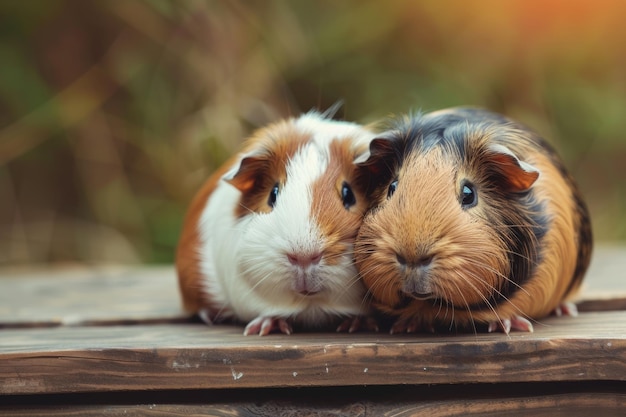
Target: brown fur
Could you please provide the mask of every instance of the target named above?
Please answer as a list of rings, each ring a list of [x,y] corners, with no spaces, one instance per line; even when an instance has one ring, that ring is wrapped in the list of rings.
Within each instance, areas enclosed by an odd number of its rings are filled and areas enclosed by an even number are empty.
[[[236,209],[236,217],[240,218],[250,212],[263,213],[271,212],[271,208],[268,204],[268,195],[275,184],[283,185],[286,178],[286,168],[287,162],[310,137],[296,130],[291,122],[280,122],[261,130],[249,142],[255,149],[252,156],[244,158],[237,173],[229,182],[242,192],[241,202]]]
[[[380,142],[372,145],[372,157],[360,167],[384,180],[370,180],[370,192],[374,207],[366,216],[355,246],[355,257],[364,281],[380,310],[404,320],[412,320],[425,328],[442,325],[476,329],[476,323],[495,322],[518,315],[536,320],[550,313],[577,288],[588,264],[591,250],[591,236],[588,214],[573,181],[552,149],[533,133],[494,114],[478,110],[453,109],[426,115],[418,121],[407,121],[398,129],[390,133],[395,144]],[[459,204],[458,192],[465,178],[477,186],[478,205],[465,209]],[[447,140],[431,147],[421,135],[436,135],[437,129],[454,124]],[[518,224],[526,240],[520,244],[514,234],[499,233]],[[399,186],[391,198],[387,198],[388,185],[397,177]],[[425,259],[433,259],[426,269],[413,268]],[[530,199],[512,202],[529,189]],[[514,244],[521,247],[517,258],[510,253]],[[527,268],[518,267],[524,259],[532,259]],[[498,150],[503,146],[515,156]],[[536,219],[536,224],[527,223],[528,218]],[[437,127],[427,132],[428,123]],[[532,165],[541,175],[530,169],[526,164]],[[403,259],[405,266],[395,259]]]
[[[327,263],[331,265],[339,263],[339,256],[346,252],[346,246],[351,246],[354,242],[364,214],[368,205],[366,201],[364,190],[360,189],[355,182],[356,168],[353,162],[358,155],[364,152],[367,148],[355,149],[350,138],[333,141],[330,146],[330,159],[327,171],[312,186],[313,202],[311,209],[311,216],[323,229],[323,234],[328,238],[328,244],[325,250]],[[344,181],[350,186],[356,198],[356,204],[346,210],[342,203],[342,190]],[[333,194],[327,193],[329,189],[333,189],[337,192]]]
[[[199,238],[198,225],[201,214],[221,178],[245,155],[250,155],[242,160],[239,170],[229,182],[242,191],[241,203],[235,208],[235,215],[240,218],[251,211],[258,212],[267,212],[271,210],[267,203],[267,197],[274,184],[284,182],[286,160],[297,151],[298,147],[308,140],[307,136],[297,132],[289,121],[283,121],[259,130],[247,141],[240,153],[230,158],[207,179],[192,201],[184,221],[176,256],[176,267],[179,279],[179,285],[185,310],[194,313],[203,308],[208,308],[213,315],[220,311],[223,315],[228,313],[210,303],[211,297],[203,292],[199,267]]]
[[[184,309],[188,312],[193,313],[206,306],[210,297],[202,291],[200,270],[199,269],[200,255],[198,251],[199,243],[199,236],[198,225],[201,214],[211,194],[215,189],[220,179],[237,160],[239,156],[233,156],[216,171],[210,177],[204,184],[193,199],[183,222],[183,226],[176,253],[176,268],[179,279],[179,287],[181,292]],[[210,310],[216,312],[220,309],[208,306]]]

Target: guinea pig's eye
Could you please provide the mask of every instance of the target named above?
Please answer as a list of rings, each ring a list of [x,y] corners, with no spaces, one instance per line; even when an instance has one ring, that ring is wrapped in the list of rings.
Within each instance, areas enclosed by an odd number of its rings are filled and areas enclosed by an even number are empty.
[[[345,182],[343,182],[341,191],[342,201],[345,208],[348,209],[355,204],[356,204],[356,199],[354,194],[350,186]]]
[[[461,186],[460,199],[461,204],[464,209],[470,208],[476,206],[478,200],[477,195],[476,189],[475,189],[474,185],[468,182],[464,182]]]
[[[398,180],[396,179],[390,184],[388,188],[388,192],[387,197],[390,198],[395,192],[397,188],[398,182]]]
[[[279,185],[277,184],[275,184],[270,192],[268,199],[268,205],[273,208],[276,202],[279,190]]]

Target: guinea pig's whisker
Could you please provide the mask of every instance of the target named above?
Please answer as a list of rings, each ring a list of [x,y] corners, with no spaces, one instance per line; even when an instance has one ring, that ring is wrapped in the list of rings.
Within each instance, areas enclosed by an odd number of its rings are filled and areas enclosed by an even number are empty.
[[[518,252],[505,249],[505,252],[511,254],[515,255],[527,261],[532,262],[533,266],[537,266],[538,264],[538,262],[534,261],[531,260],[531,258],[523,254]]]
[[[491,228],[502,229],[515,228],[519,228],[532,229],[534,226],[526,224],[504,224],[502,225],[490,225]]]
[[[530,295],[527,290],[517,283],[496,269],[486,264],[477,262],[467,262],[473,265],[478,266],[492,272],[493,273],[514,286],[528,295]],[[483,282],[486,283],[482,278],[478,278]],[[495,288],[492,289],[496,290]]]
[[[473,278],[478,282],[484,285],[489,288],[495,292],[499,295],[506,299],[506,297],[501,293],[492,285],[487,282],[484,278],[477,274],[470,271],[465,271],[464,274],[467,274]],[[479,289],[476,285],[469,280],[465,279],[464,282],[474,290],[485,302],[491,306],[491,304],[483,293]]]
[[[297,299],[295,304],[295,308],[297,311],[301,310],[301,306],[305,303],[305,299],[303,298],[299,298],[301,299]],[[297,314],[297,312],[295,312],[291,314],[294,318]]]
[[[444,304],[443,299],[444,298],[439,297],[438,298],[434,300],[433,305],[434,308],[438,303],[438,308],[435,314],[435,317],[438,317],[442,310]],[[444,296],[447,297],[446,291],[444,291]],[[447,303],[446,305],[446,316],[447,314]]]
[[[347,284],[334,287],[332,290],[333,295],[332,300],[333,302],[340,299],[347,293],[348,293],[352,286],[356,285],[360,281],[360,277],[357,273],[356,275],[348,279],[347,280]]]
[[[324,258],[326,260],[332,260],[339,259],[346,256],[345,255],[344,253],[338,253],[334,254],[324,255],[323,259]]]
[[[444,319],[447,317],[448,317],[449,312],[452,311],[453,311],[453,303],[449,303],[445,302],[444,304],[444,299],[440,299],[440,308],[441,310],[441,306],[445,306],[445,310]],[[446,297],[449,299],[451,297],[447,289],[445,292]],[[453,315],[453,313],[451,313],[449,314]]]
[[[381,293],[384,288],[384,284],[385,284],[384,280],[380,279],[376,279],[370,286],[369,291],[372,295],[379,292],[379,288]]]
[[[464,272],[477,280],[476,281],[481,283],[503,298],[507,301],[510,301],[507,297],[495,287],[486,281],[484,278],[477,274],[469,271]],[[466,283],[471,286],[474,290],[478,292],[481,298],[486,301],[487,299],[471,281],[467,280],[466,279]]]
[[[246,206],[240,202],[239,205],[241,207],[246,210],[250,213],[255,213],[254,211]]]
[[[500,317],[495,307],[482,293],[476,286],[471,283],[472,282],[467,281],[467,283],[471,289],[473,289],[478,296],[482,299],[487,306],[494,314],[497,320],[504,329],[504,322]],[[510,301],[500,293],[499,293],[505,300]],[[478,277],[474,274],[472,274],[476,279],[477,277],[480,281],[480,277]],[[468,309],[471,315],[471,309],[469,309],[469,305],[467,305]],[[498,292],[495,288],[493,289]]]
[[[371,304],[373,299],[373,295],[371,292],[367,291],[364,295],[361,301],[361,307],[369,308],[369,307]]]
[[[376,293],[382,293],[382,294],[386,293],[388,288],[391,289],[392,285],[392,283],[382,278],[378,278],[380,279],[375,280],[373,284],[372,284],[369,292],[373,295]]]
[[[450,313],[450,320],[449,318],[450,325],[450,329],[451,329],[455,322],[455,304],[453,300],[452,302],[452,292],[450,288],[446,288],[445,290],[444,288],[444,294],[446,302],[446,313],[441,321],[442,321],[443,324],[448,316],[448,313]]]
[[[452,301],[448,301],[446,300],[451,300],[451,297],[449,292],[448,289],[444,289],[444,296],[446,301],[444,304],[444,298],[440,298],[439,302],[440,306],[439,310],[436,316],[434,317],[438,317],[439,311],[441,311],[442,306],[445,304],[445,313],[442,319],[444,322],[450,312],[451,320],[452,321],[454,321],[454,304]]]
[[[357,266],[356,262],[353,258],[347,265],[356,268],[354,269],[358,269]],[[358,274],[359,276],[361,275],[359,274]]]
[[[467,300],[460,289],[456,283],[457,282],[454,282],[454,286],[455,286],[465,305],[467,309],[472,327],[474,331],[474,334],[477,334],[477,330],[475,321],[474,320],[470,306]]]
[[[368,256],[373,254],[375,252],[372,250],[363,249],[359,248],[361,249],[355,249],[353,253],[354,256],[358,255],[362,255],[364,257]]]
[[[372,272],[377,270],[381,268],[381,266],[377,264],[375,264],[365,269],[361,270],[361,271],[360,275],[363,277],[370,275]]]
[[[361,282],[361,279],[359,275],[358,274],[352,278],[349,281],[348,279],[348,284],[343,288],[345,288],[344,291],[348,291],[346,290],[351,289],[352,286],[357,285]]]
[[[361,275],[364,276],[372,272],[372,271],[379,270],[383,272],[384,272],[385,269],[389,270],[391,268],[387,265],[383,264],[379,261],[380,262],[372,262],[370,267],[368,269],[362,270],[361,271]],[[386,260],[386,257],[381,258]],[[380,276],[382,274],[375,274]]]
[[[366,302],[371,302],[374,298],[374,297],[371,291],[368,289],[363,296],[362,303],[361,305]]]
[[[226,318],[221,317],[222,313],[226,310],[227,307],[225,306],[221,308],[220,309],[215,315],[215,321],[218,322],[219,322],[225,319]]]
[[[527,316],[514,302],[499,291],[495,287],[491,286],[493,290],[507,302],[516,310],[523,316]],[[478,289],[469,282],[468,283],[478,294],[485,302],[498,318],[498,322],[499,320],[502,326],[503,325],[502,321],[499,316],[497,312],[491,303],[484,296]],[[488,284],[478,276],[474,274],[469,273],[483,283]],[[528,292],[524,290],[528,295]]]
[[[381,292],[384,293],[391,292],[393,285],[394,284],[390,281],[382,278],[378,280],[377,281],[377,285],[380,281],[381,285],[378,285],[382,290]],[[375,288],[377,287],[372,287]]]
[[[366,311],[368,310],[368,307],[371,302],[373,298],[373,296],[370,291],[366,291],[363,295],[363,296],[360,302],[360,308],[361,308]]]
[[[360,277],[364,277],[368,276],[374,271],[381,268],[381,266],[377,264],[374,264],[368,268],[361,271],[360,273]],[[379,274],[376,275],[380,276]]]
[[[246,297],[248,296],[256,290],[258,286],[262,284],[265,280],[270,278],[272,276],[273,272],[268,272],[263,276],[247,291],[242,295],[242,297]]]

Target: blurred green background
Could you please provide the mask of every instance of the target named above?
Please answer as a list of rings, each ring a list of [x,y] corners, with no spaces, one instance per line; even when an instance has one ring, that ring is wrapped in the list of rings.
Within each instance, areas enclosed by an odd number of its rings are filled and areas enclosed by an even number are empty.
[[[325,109],[341,98],[345,102],[340,117],[367,123],[392,114],[418,109],[431,110],[457,105],[480,105],[516,118],[540,132],[558,148],[589,201],[597,241],[612,242],[626,240],[626,0],[604,0],[312,1],[160,1],[4,0],[0,2],[0,265],[80,262],[171,263],[186,206],[201,183],[257,126],[313,108]]]

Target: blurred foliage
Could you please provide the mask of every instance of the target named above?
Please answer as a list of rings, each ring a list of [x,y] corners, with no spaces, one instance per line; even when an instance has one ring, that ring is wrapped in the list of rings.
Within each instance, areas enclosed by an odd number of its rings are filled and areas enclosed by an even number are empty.
[[[519,119],[542,133],[560,150],[590,203],[597,240],[622,240],[626,238],[626,138],[626,26],[626,2],[619,0],[519,0],[387,1],[369,0],[297,2],[263,1],[3,0],[0,4],[0,264],[63,262],[171,262],[186,206],[203,180],[259,125],[312,108],[324,109],[341,99],[345,102],[341,117],[365,123],[393,114],[418,109],[431,110],[456,105],[480,105]]]

